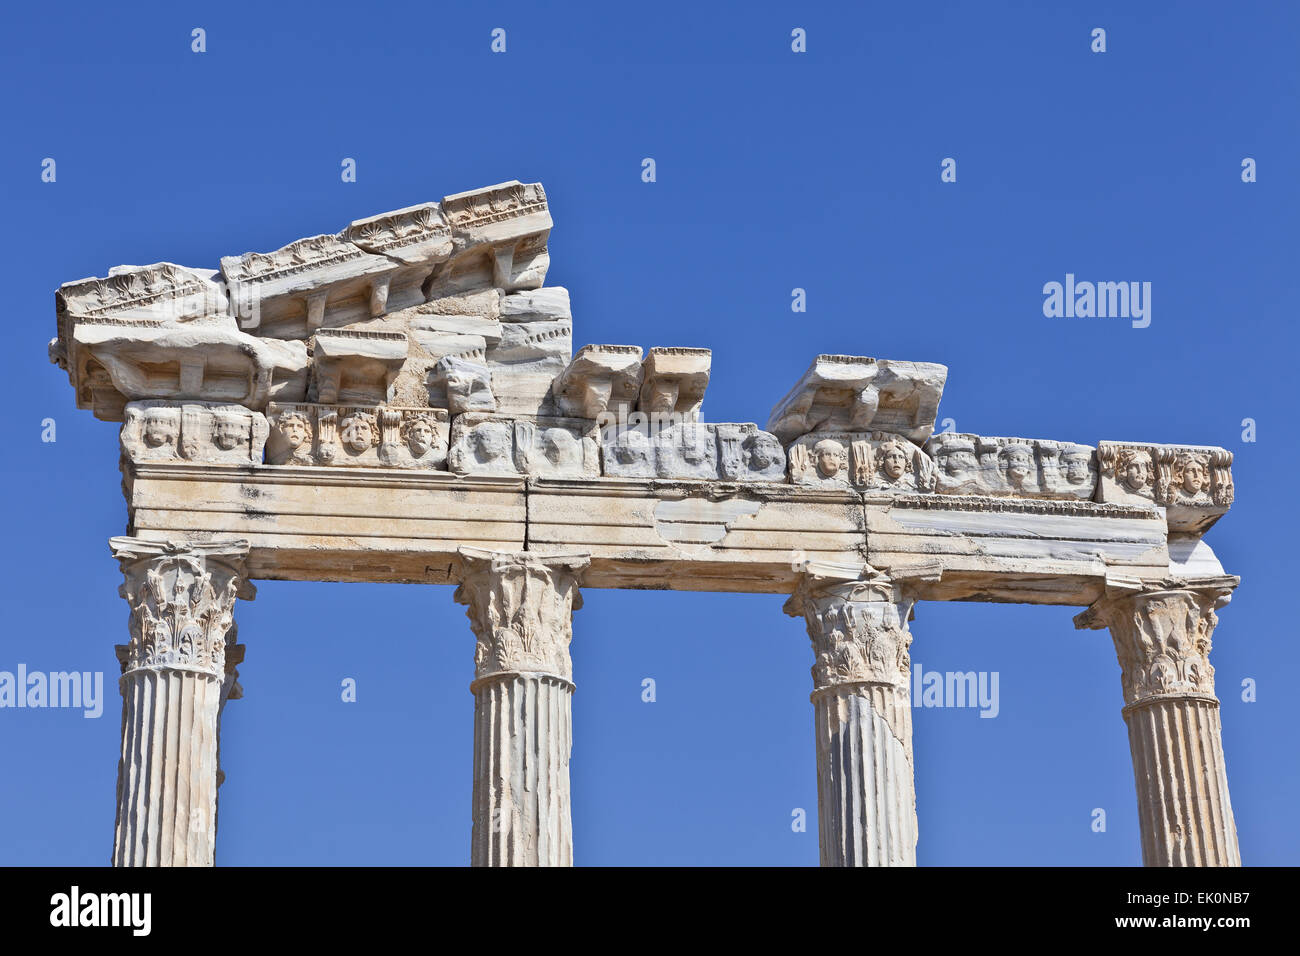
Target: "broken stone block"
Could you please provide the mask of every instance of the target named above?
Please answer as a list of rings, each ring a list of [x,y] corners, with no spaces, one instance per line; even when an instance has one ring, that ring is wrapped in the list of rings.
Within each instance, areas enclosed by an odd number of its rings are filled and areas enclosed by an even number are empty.
[[[366,252],[390,257],[412,265],[432,264],[443,261],[449,257],[453,249],[451,230],[442,218],[438,203],[429,202],[381,214],[352,222],[342,233],[342,238],[351,242]]]
[[[582,348],[556,380],[554,390],[555,399],[562,414],[596,420],[608,415],[613,420],[607,423],[625,422],[632,413],[638,399],[642,377],[642,349],[637,346],[611,345],[589,345]]]
[[[306,386],[308,361],[305,343],[259,339],[237,330],[230,318],[206,318],[176,325],[141,319],[90,317],[75,322],[64,352],[81,406],[92,405],[102,417],[123,413],[125,401],[164,399],[237,404],[258,411],[272,398],[300,398]],[[114,392],[125,400],[115,403]]]
[[[541,183],[526,184],[510,182],[444,197],[440,208],[453,233],[459,251],[449,268],[440,272],[433,285],[453,292],[469,288],[473,283],[485,281],[492,286],[508,291],[541,288],[549,263],[547,241],[552,223]]]
[[[819,355],[797,384],[774,408],[767,428],[787,443],[802,435],[820,431],[883,431],[901,435],[920,444],[931,436],[947,372],[946,367],[938,364],[879,359],[857,356]]]
[[[650,415],[671,415],[683,422],[698,422],[703,398],[709,380],[711,361],[711,350],[703,348],[652,347],[643,362],[643,377],[637,410]]]
[[[385,402],[391,397],[391,388],[408,355],[408,337],[402,332],[344,329],[321,329],[313,336],[313,379],[309,398],[321,404],[349,403],[375,405]]]
[[[492,374],[486,365],[456,356],[447,356],[437,362],[430,374],[430,385],[445,394],[449,409],[453,415],[469,412],[494,412],[497,406],[492,387]]]
[[[543,321],[572,320],[569,291],[562,287],[548,287],[503,296],[500,301],[500,317],[503,322],[520,323]]]

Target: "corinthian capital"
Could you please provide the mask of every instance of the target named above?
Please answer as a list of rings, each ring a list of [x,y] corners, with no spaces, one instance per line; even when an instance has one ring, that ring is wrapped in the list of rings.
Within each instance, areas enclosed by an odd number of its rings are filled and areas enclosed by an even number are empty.
[[[939,572],[931,567],[894,575],[872,569],[809,562],[794,593],[783,608],[789,616],[804,616],[815,654],[815,663],[812,669],[815,691],[844,683],[879,683],[905,686],[910,669],[908,650],[912,639],[906,625],[915,602],[907,585],[916,580],[936,580]]]
[[[461,582],[455,593],[456,602],[467,605],[467,615],[477,639],[475,659],[477,681],[500,674],[530,673],[550,675],[571,683],[572,669],[569,648],[572,632],[572,612],[583,606],[579,586],[582,572],[590,562],[588,554],[541,556],[525,552],[493,552],[470,548],[460,548]]]
[[[1121,668],[1126,707],[1179,696],[1214,698],[1213,668],[1209,661],[1212,636],[1218,621],[1215,611],[1228,603],[1239,577],[1224,575],[1192,580],[1170,578],[1154,582],[1110,578],[1104,596],[1074,619],[1077,628],[1110,629]]]
[[[244,578],[244,561],[248,553],[248,541],[214,543],[155,542],[126,537],[110,538],[110,545],[125,577],[118,593],[130,604],[130,641],[116,649],[124,676],[141,669],[193,671],[226,680],[240,653],[226,654],[234,644],[233,609],[236,597],[251,601],[256,591]]]

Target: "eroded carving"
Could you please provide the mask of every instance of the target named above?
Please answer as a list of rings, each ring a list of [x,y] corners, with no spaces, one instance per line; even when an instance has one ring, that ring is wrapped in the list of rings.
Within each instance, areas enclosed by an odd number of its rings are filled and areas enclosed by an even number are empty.
[[[452,415],[467,412],[496,412],[497,404],[492,387],[492,373],[486,365],[462,356],[450,355],[439,360],[429,373],[429,384],[443,392]]]
[[[552,417],[523,420],[465,413],[453,421],[448,469],[459,474],[513,474],[571,478],[596,477],[599,473],[599,453],[596,442],[594,423],[584,420]]]
[[[449,434],[448,415],[445,410],[413,407],[297,404],[268,407],[270,433],[266,446],[266,463],[272,465],[328,465],[440,469],[445,466]]]
[[[959,433],[941,433],[928,440],[926,447],[936,464],[936,493],[955,495],[965,494],[1091,500],[1095,494],[1097,472],[1094,449],[1089,446],[1057,441],[985,436]]]
[[[859,580],[844,581],[842,576],[823,576],[811,571],[801,577],[798,588],[785,605],[786,614],[804,617],[813,646],[815,661],[812,670],[815,691],[849,683],[878,683],[905,688],[910,670],[909,647],[912,639],[906,625],[914,602],[885,574],[867,567]]]
[[[797,384],[773,410],[767,428],[786,444],[800,436],[819,431],[882,431],[901,435],[917,443],[924,442],[931,435],[947,372],[943,365],[839,355],[819,355]]]
[[[626,421],[635,409],[642,381],[642,349],[638,346],[612,345],[589,345],[582,348],[556,380],[553,392],[562,414],[596,420],[603,415],[611,416],[618,421]]]
[[[681,479],[686,478],[737,481],[783,481],[785,471],[785,454],[776,438],[752,423],[730,423],[710,424],[691,422],[678,422],[659,426],[654,423],[640,423],[622,426],[610,426],[602,430],[603,473],[612,477]]]
[[[879,490],[904,493],[929,492],[934,489],[935,474],[932,461],[920,447],[897,435],[884,432],[818,432],[797,438],[788,450],[790,480],[795,484],[852,488],[873,491]]]
[[[1230,508],[1235,493],[1231,473],[1232,453],[1220,447],[1175,445],[1145,445],[1129,443],[1100,442],[1097,453],[1100,475],[1096,500],[1126,504],[1152,503],[1165,506],[1169,529],[1176,532],[1203,533]]]
[[[698,422],[704,394],[709,380],[711,364],[711,350],[703,348],[652,347],[646,357],[643,366],[643,376],[637,409],[648,416],[669,415],[682,422]]]
[[[1214,697],[1213,668],[1209,661],[1212,636],[1218,620],[1215,611],[1228,603],[1239,579],[1234,576],[1221,576],[1208,580],[1190,582],[1176,579],[1108,588],[1107,595],[1075,618],[1077,628],[1110,629],[1122,671],[1122,682],[1126,706],[1134,706],[1165,698],[1192,696]]]
[[[116,537],[109,542],[125,576],[119,593],[130,605],[130,643],[116,647],[123,676],[140,669],[175,669],[197,671],[223,680],[226,676],[228,651],[233,645],[233,612],[236,596],[251,601],[256,591],[243,578],[243,561],[248,551],[247,542],[191,545],[139,541],[128,537]]]
[[[571,683],[573,670],[568,648],[572,637],[572,612],[582,607],[580,578],[590,559],[585,555],[562,555],[543,557],[525,552],[500,553],[460,548],[461,582],[454,595],[456,601],[467,606],[467,616],[477,639],[475,658],[476,681],[512,674],[545,674]]]
[[[185,461],[207,464],[260,464],[269,432],[265,416],[237,405],[204,403],[177,403],[157,401],[130,402],[125,408],[125,420],[120,437],[123,452],[134,462]]]

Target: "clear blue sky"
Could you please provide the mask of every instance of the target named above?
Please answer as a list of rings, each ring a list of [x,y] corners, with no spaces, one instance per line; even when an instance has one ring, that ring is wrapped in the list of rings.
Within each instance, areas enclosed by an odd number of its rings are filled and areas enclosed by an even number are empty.
[[[1220,444],[1235,452],[1236,505],[1207,538],[1243,586],[1221,616],[1214,653],[1232,798],[1246,864],[1300,862],[1294,479],[1298,199],[1299,6],[1277,2],[1182,3],[632,4],[316,3],[8,4],[0,31],[3,201],[10,412],[4,418],[6,528],[0,670],[104,670],[110,699],[100,720],[60,710],[0,710],[0,863],[106,864],[110,854],[119,727],[113,644],[126,640],[127,611],[105,540],[125,527],[115,427],[76,410],[65,375],[45,362],[57,285],[128,262],[216,267],[219,258],[341,228],[353,219],[511,178],[544,182],[555,218],[548,283],[571,289],[576,341],[712,347],[714,373],[703,410],[710,421],[761,421],[819,351],[943,362],[951,369],[940,412],[966,431],[1092,442],[1105,438]],[[260,583],[259,599],[238,609],[246,697],[226,709],[219,864],[466,863],[469,855],[473,637],[449,587]],[[573,811],[578,864],[815,864],[818,858],[809,640],[778,597],[590,590],[575,620]],[[928,603],[917,608],[912,658],[928,670],[998,671],[1001,699],[996,720],[969,709],[915,710],[920,864],[1137,864],[1141,858],[1118,668],[1107,633],[1072,629],[1073,608]],[[1041,287],[1065,277],[1152,282],[1152,323],[1043,317]],[[191,53],[191,28],[206,28],[208,53]],[[940,183],[942,158],[958,160],[958,182]],[[807,289],[808,313],[791,314],[792,288]],[[340,182],[341,158],[357,159],[358,182]],[[507,53],[489,52],[492,28],[507,29]],[[808,53],[790,52],[792,28],[807,29]],[[340,702],[342,678],[358,680],[358,702]],[[1092,28],[1107,29],[1107,53],[1090,52]],[[1242,158],[1258,161],[1258,183],[1241,182]],[[57,160],[57,183],[40,182],[42,158]],[[658,702],[641,702],[642,678],[657,680]],[[642,158],[657,160],[657,183],[641,182]],[[792,809],[808,810],[808,831],[791,832]],[[57,419],[57,442],[39,440],[44,417]],[[1242,679],[1258,681],[1258,701],[1240,701]],[[1257,421],[1258,442],[1242,443],[1245,417]],[[1107,810],[1107,832],[1090,828],[1096,807]]]

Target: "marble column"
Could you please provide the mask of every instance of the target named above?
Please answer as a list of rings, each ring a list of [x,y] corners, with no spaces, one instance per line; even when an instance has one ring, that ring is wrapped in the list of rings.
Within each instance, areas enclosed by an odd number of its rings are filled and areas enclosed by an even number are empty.
[[[817,751],[820,855],[822,866],[914,866],[918,833],[915,805],[910,696],[909,620],[914,602],[898,581],[875,569],[808,563],[795,592],[785,606],[786,614],[804,617],[816,660],[812,669]]]
[[[507,553],[461,548],[461,581],[454,598],[465,606],[476,638],[475,678],[470,687],[475,699],[473,814],[471,864],[477,866],[572,866],[572,834],[569,768],[572,740],[571,720],[572,666],[569,650],[572,633],[572,612],[581,607],[580,578],[589,561],[589,555],[539,556],[525,552]]]
[[[248,542],[206,543],[155,542],[119,536],[109,541],[125,577],[119,592],[130,605],[130,642],[117,646],[123,707],[113,862],[114,866],[212,866],[215,850],[220,712],[228,698],[239,696],[235,666],[243,657],[244,646],[236,644],[233,614],[236,596],[250,601],[256,592],[243,578]]]
[[[1112,579],[1103,597],[1074,620],[1080,628],[1109,628],[1120,663],[1125,705],[1122,712],[1127,724],[1136,782],[1144,866],[1241,866],[1241,862],[1226,776],[1218,702],[1214,692],[1213,669],[1208,660],[1218,609],[1227,603],[1240,578],[1226,575],[1192,580],[1171,579],[1156,583]]]

